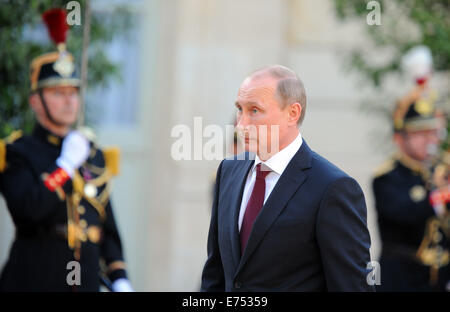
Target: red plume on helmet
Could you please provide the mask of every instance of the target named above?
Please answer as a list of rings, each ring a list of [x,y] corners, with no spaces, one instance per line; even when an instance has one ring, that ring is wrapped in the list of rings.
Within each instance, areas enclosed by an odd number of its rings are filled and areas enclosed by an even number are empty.
[[[67,31],[69,27],[66,21],[66,11],[58,8],[54,8],[46,11],[43,13],[42,18],[46,25],[50,36],[57,46],[58,45],[66,42]]]
[[[49,36],[56,45],[57,51],[45,53],[34,58],[31,64],[30,73],[31,91],[37,91],[45,87],[62,86],[67,86],[80,87],[80,81],[76,73],[76,67],[75,60],[72,54],[66,50],[65,43],[69,26],[66,20],[66,10],[58,8],[54,8],[43,12],[42,19],[47,28]]]

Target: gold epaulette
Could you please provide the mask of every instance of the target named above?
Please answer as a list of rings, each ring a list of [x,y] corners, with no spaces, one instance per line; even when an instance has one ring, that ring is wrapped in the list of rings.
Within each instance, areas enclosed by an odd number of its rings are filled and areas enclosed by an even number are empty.
[[[105,161],[105,166],[108,171],[113,175],[118,175],[120,171],[120,149],[117,147],[109,147],[103,149],[103,153]]]
[[[376,178],[377,178],[390,172],[395,168],[395,160],[391,158],[391,159],[388,160],[384,162],[384,163],[374,170],[373,177]]]
[[[23,135],[21,130],[16,130],[18,131],[13,131],[8,137],[4,139],[0,139],[0,173],[3,172],[6,168],[6,145],[12,143]]]
[[[78,128],[77,130],[82,134],[90,141],[94,143],[96,143],[97,139],[96,135],[93,129],[89,127],[85,126]]]
[[[6,167],[6,143],[4,140],[0,140],[0,173],[4,171]]]

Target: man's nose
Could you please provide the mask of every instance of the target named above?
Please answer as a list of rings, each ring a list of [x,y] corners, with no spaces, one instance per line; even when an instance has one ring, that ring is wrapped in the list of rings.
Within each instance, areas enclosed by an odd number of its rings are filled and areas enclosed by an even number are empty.
[[[428,141],[431,143],[438,143],[439,141],[439,136],[437,131],[430,132],[428,136]]]
[[[238,118],[237,123],[237,127],[244,128],[248,126],[249,124],[249,120],[247,114],[244,112],[242,112],[240,116]]]
[[[71,105],[73,102],[74,104],[75,98],[72,94],[68,93],[66,94],[64,94],[64,100],[66,104],[67,105]]]

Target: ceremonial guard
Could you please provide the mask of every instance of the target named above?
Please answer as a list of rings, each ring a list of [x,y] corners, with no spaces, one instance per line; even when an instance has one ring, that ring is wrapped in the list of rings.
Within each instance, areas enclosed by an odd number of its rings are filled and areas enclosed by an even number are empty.
[[[112,291],[132,291],[127,277],[121,242],[110,200],[110,181],[119,171],[119,154],[117,149],[99,149],[93,136],[85,131],[70,129],[75,124],[80,106],[79,89],[80,81],[76,75],[74,57],[66,50],[65,43],[67,27],[65,10],[53,9],[44,13],[43,19],[49,29],[50,36],[57,45],[57,51],[38,56],[32,61],[30,75],[31,87],[29,101],[37,120],[34,130],[31,135],[24,135],[19,131],[14,132],[7,138],[0,141],[0,192],[4,197],[16,229],[15,238],[11,248],[9,258],[0,275],[0,291],[99,291],[101,279]]]
[[[416,86],[410,93],[398,101],[393,116],[394,140],[398,153],[376,171],[373,184],[379,228],[382,244],[382,250],[380,259],[381,283],[376,290],[383,291],[449,291],[450,282],[449,265],[450,220],[447,205],[450,198],[448,172],[450,161],[448,152],[439,152],[447,125],[442,113],[435,109],[437,94],[429,87],[429,79],[431,71],[431,55],[426,47],[417,47],[405,56],[404,64],[414,75]]]

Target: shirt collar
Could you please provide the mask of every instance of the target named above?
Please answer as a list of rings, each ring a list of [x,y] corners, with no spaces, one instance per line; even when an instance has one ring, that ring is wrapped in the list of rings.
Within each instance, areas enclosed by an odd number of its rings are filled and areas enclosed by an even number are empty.
[[[255,170],[256,166],[260,163],[264,164],[277,174],[281,175],[284,171],[291,160],[300,148],[303,142],[302,137],[300,132],[297,137],[287,146],[264,162],[255,154],[255,161],[252,170]]]

